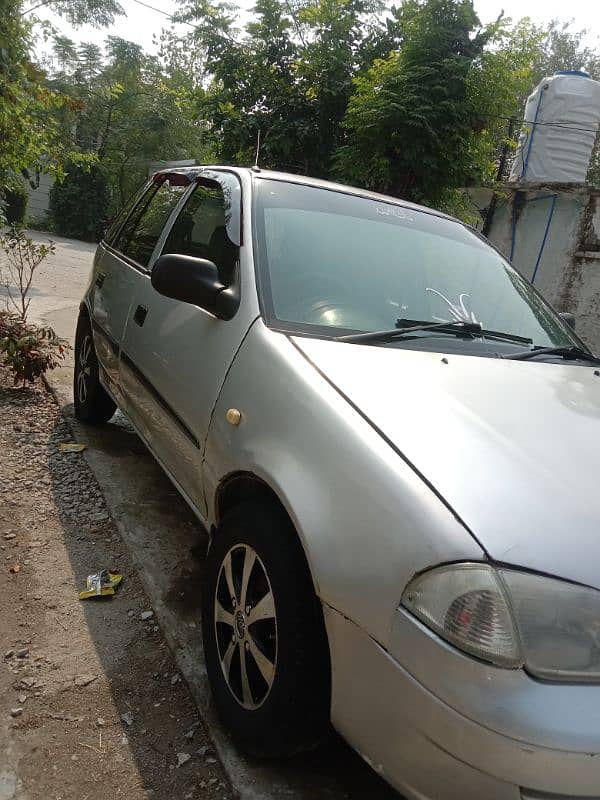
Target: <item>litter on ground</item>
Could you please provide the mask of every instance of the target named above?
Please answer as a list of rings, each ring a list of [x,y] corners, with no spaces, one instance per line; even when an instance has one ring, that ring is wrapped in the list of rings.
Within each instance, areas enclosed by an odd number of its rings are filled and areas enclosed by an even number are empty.
[[[82,600],[100,596],[109,596],[114,595],[116,589],[123,579],[121,574],[110,572],[107,568],[96,573],[87,576],[86,581],[86,590],[79,592],[79,599]]]
[[[60,443],[58,446],[59,451],[64,453],[73,452],[81,452],[86,449],[87,445],[79,443]]]

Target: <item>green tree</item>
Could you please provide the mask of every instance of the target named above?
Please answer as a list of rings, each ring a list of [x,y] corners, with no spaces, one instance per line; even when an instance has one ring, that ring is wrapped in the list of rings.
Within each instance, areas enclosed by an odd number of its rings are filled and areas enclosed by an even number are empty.
[[[279,0],[258,0],[254,10],[254,18],[246,27],[245,36],[241,37],[235,27],[230,5],[225,3],[211,4],[203,0],[190,4],[183,18],[196,24],[195,32],[189,36],[190,45],[202,51],[210,89],[196,94],[198,115],[206,120],[215,144],[217,158],[225,162],[253,163],[260,130],[261,144],[261,163],[268,166],[294,165],[308,133],[306,102],[295,75],[295,67],[298,51],[290,31],[292,23]]]
[[[78,47],[77,53],[79,73],[83,82],[89,86],[93,81],[97,79],[102,69],[103,63],[102,50],[97,44],[83,42]]]
[[[333,155],[343,139],[342,121],[353,90],[353,80],[364,60],[362,52],[363,48],[371,49],[373,42],[382,31],[380,26],[366,23],[377,12],[382,10],[381,6],[368,0],[319,0],[305,6],[300,12],[300,19],[308,28],[308,34],[300,55],[297,72],[304,85],[305,94],[309,102],[310,117],[313,128],[310,140],[310,163],[313,174],[326,178],[331,172]]]
[[[469,101],[469,72],[480,57],[490,34],[481,30],[471,0],[408,0],[395,14],[402,45],[385,59],[377,60],[367,73],[356,78],[355,91],[349,102],[344,124],[348,141],[337,150],[337,173],[342,179],[421,202],[444,207],[450,192],[463,185],[472,170],[471,145],[474,129],[473,110]]]
[[[113,37],[108,43],[109,60],[100,77],[101,91],[90,105],[88,117],[92,120],[101,121],[97,151],[98,157],[109,172],[115,192],[116,204],[121,205],[145,177],[151,161],[202,158],[205,149],[203,129],[198,125],[192,100],[194,88],[180,70],[170,72],[157,58],[147,56],[135,45]]]
[[[534,67],[543,39],[543,33],[531,25],[530,20],[524,19],[514,24],[509,20],[502,19],[487,28],[489,38],[486,46],[469,71],[467,82],[468,106],[472,109],[473,133],[470,138],[470,172],[465,174],[463,184],[492,185],[495,181],[502,153],[512,151],[516,143],[518,121],[522,116],[525,99],[532,89],[534,81]]]
[[[57,63],[59,68],[56,75],[67,77],[74,71],[78,65],[79,58],[75,42],[67,36],[59,35],[55,35],[53,42],[53,56]]]
[[[538,40],[538,44],[533,61],[533,67],[532,76],[535,83],[560,70],[573,70],[584,69],[588,71],[594,79],[600,80],[600,52],[583,43],[588,33],[587,29],[573,30],[574,20],[567,21],[553,20],[546,26],[536,25],[526,19],[521,21],[522,24],[529,23],[530,35]]]
[[[50,191],[49,212],[54,231],[60,235],[90,241],[99,241],[103,232],[103,227],[109,217],[109,213],[111,197],[109,179],[106,169],[100,164],[93,164],[84,170],[78,164],[68,164],[66,168],[66,174],[63,181],[54,183]]]
[[[60,175],[64,161],[75,156],[71,149],[71,142],[65,139],[59,111],[68,103],[66,98],[49,87],[44,73],[37,67],[32,58],[33,29],[37,19],[32,13],[45,2],[27,5],[19,0],[3,0],[0,16],[0,213],[2,208],[4,192],[17,185],[21,177],[44,171]],[[57,0],[53,5],[54,9],[75,24],[90,22],[100,25],[112,21],[116,13],[122,13],[121,6],[114,0]]]
[[[205,0],[187,0],[180,18],[196,27],[189,37],[190,46],[203,52],[207,90],[198,94],[198,111],[213,135],[218,159],[248,164],[253,162],[260,131],[260,163],[264,166],[305,172],[324,178],[331,173],[332,157],[342,136],[341,123],[353,86],[353,78],[379,51],[379,40],[388,28],[375,14],[381,8],[379,0],[299,0],[295,4],[288,0],[258,0],[254,8],[254,18],[239,32],[234,11],[228,3]]]
[[[74,27],[90,24],[99,27],[106,27],[114,23],[116,17],[124,14],[122,6],[115,0],[33,0],[29,3],[19,3],[21,16],[26,16],[45,6],[50,6],[54,12],[65,18]]]
[[[0,20],[0,193],[16,186],[22,173],[29,168],[49,169],[56,168],[62,158],[63,150],[58,128],[54,123],[50,112],[61,105],[61,99],[46,88],[42,75],[30,58],[32,24],[23,20],[21,13],[21,4],[15,0],[6,0]]]
[[[185,158],[201,158],[205,151],[206,131],[197,123],[195,95],[201,89],[190,76],[187,55],[180,50],[175,53],[165,46],[169,56],[164,58],[148,56],[138,44],[113,36],[107,38],[104,52],[94,45],[84,43],[74,50],[60,41],[51,82],[54,89],[70,99],[62,115],[62,126],[65,135],[71,134],[74,146],[94,157],[105,168],[110,184],[113,210],[122,205],[147,175],[149,162]]]

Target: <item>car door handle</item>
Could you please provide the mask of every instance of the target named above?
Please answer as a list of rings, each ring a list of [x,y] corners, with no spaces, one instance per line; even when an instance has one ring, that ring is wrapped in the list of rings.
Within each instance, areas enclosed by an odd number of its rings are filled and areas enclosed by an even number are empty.
[[[147,315],[147,308],[141,305],[138,305],[134,314],[133,318],[135,323],[141,327],[144,323]]]
[[[101,288],[103,284],[106,277],[105,273],[99,272],[95,280],[95,283],[98,288]]]

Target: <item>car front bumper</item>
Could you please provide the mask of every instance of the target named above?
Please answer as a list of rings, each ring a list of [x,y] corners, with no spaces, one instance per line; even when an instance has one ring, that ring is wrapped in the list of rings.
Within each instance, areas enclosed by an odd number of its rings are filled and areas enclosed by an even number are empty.
[[[339,732],[381,776],[411,800],[576,800],[593,798],[600,800],[600,687],[548,685],[533,681],[521,670],[501,670],[463,656],[445,645],[409,617],[399,616],[399,630],[395,631],[394,651],[405,644],[407,656],[401,663],[352,622],[325,605],[325,619],[330,643],[333,675],[332,722]]]

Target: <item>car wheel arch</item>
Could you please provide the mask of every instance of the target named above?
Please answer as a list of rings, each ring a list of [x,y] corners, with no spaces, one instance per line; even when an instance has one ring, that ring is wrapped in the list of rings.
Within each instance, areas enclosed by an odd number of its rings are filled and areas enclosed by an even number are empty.
[[[300,543],[311,578],[316,596],[320,597],[319,587],[307,551],[305,542],[295,518],[288,505],[281,497],[279,493],[263,478],[252,472],[246,471],[239,471],[225,476],[217,487],[214,500],[214,517],[215,523],[211,528],[211,536],[218,535],[218,526],[225,513],[232,508],[242,503],[249,502],[269,503],[275,505],[288,517]]]

